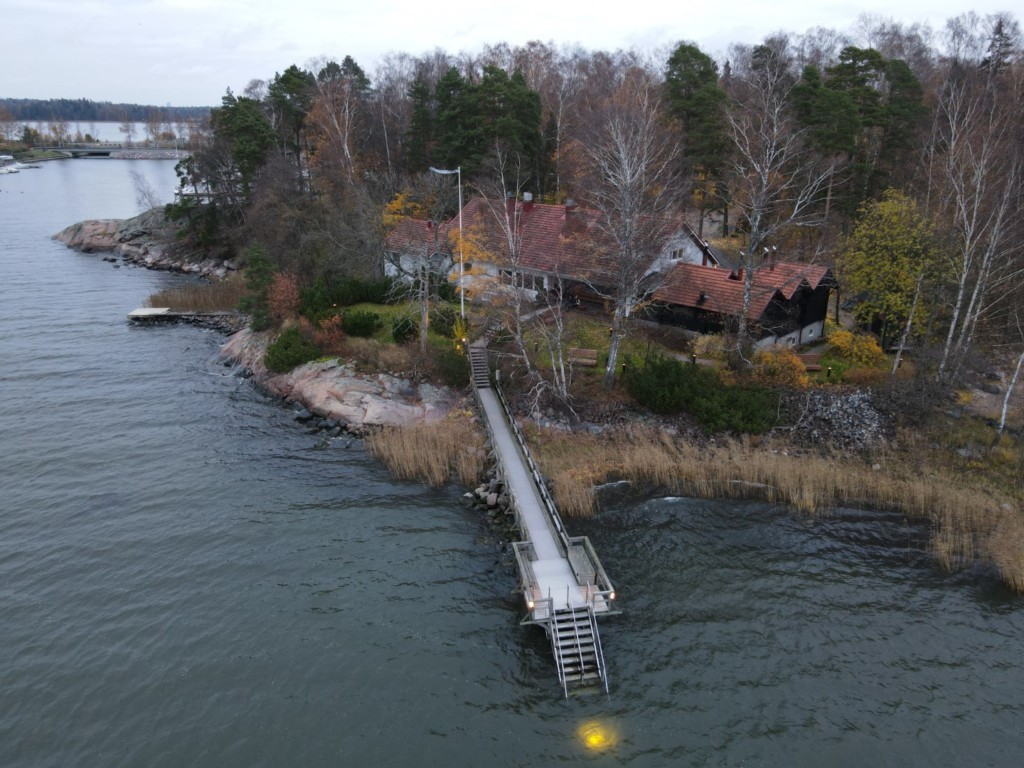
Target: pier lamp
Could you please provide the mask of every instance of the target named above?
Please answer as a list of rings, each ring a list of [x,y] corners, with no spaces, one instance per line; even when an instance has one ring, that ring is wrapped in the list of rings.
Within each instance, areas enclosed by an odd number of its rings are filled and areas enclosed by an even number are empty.
[[[460,305],[460,314],[463,320],[465,319],[465,311],[464,296],[465,292],[464,277],[464,266],[462,236],[463,238],[462,215],[463,204],[462,199],[461,172],[461,165],[454,170],[442,169],[431,167],[429,168],[430,172],[441,175],[457,175],[459,218],[459,283]]]

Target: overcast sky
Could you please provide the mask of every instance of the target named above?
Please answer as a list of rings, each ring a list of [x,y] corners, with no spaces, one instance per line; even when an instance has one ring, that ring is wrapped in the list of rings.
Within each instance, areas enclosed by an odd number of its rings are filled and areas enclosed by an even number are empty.
[[[543,0],[531,2],[508,0],[280,0],[3,0],[3,35],[0,44],[0,97],[33,98],[74,98],[162,105],[217,105],[228,86],[238,93],[253,78],[269,79],[292,63],[303,65],[317,55],[339,59],[350,54],[370,75],[384,52],[401,51],[416,55],[440,46],[450,52],[477,51],[486,43],[522,43],[532,39],[599,49],[636,48],[649,51],[690,39],[718,59],[732,42],[755,43],[777,30],[800,34],[818,25],[852,33],[861,14],[868,13],[909,23],[926,22],[938,33],[947,19],[971,9],[982,15],[1010,8],[1005,0],[974,0],[972,6],[946,0],[825,0],[818,5],[808,0],[706,2],[670,0]]]

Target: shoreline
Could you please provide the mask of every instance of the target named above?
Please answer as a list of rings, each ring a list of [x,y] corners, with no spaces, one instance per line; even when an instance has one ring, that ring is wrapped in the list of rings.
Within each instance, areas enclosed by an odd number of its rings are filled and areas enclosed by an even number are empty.
[[[894,511],[929,523],[933,533],[930,548],[938,566],[952,572],[981,562],[997,570],[1000,580],[1016,592],[1024,592],[1024,521],[1018,500],[1006,492],[965,484],[955,475],[950,475],[926,446],[894,446],[862,393],[828,393],[816,390],[805,394],[804,429],[750,441],[715,435],[696,439],[688,432],[637,411],[585,425],[581,431],[538,413],[519,413],[552,491],[565,517],[592,515],[602,486],[616,484],[630,497],[645,498],[660,494],[778,503],[803,514],[818,515],[843,506],[885,513]],[[404,430],[444,428],[446,419],[476,412],[473,394],[401,378],[387,373],[358,373],[354,365],[328,359],[311,362],[279,375],[268,371],[261,361],[274,332],[256,333],[246,328],[231,334],[218,353],[224,364],[238,366],[264,392],[301,407],[295,418],[311,432],[362,437],[383,427]],[[53,237],[70,248],[86,253],[111,253],[103,260],[222,279],[238,264],[173,249],[173,227],[157,208],[130,219],[78,222]],[[824,436],[850,437],[854,433],[861,437],[835,451],[817,442]],[[587,455],[588,446],[603,442],[610,446],[612,458]],[[835,478],[856,478],[855,486],[840,490]],[[554,459],[545,456],[544,442],[555,445]],[[394,476],[411,480],[385,461]],[[559,467],[559,460],[569,459],[569,468]],[[625,450],[615,442],[634,442]]]
[[[86,220],[74,223],[51,237],[73,250],[87,254],[111,254],[102,258],[118,269],[121,265],[135,265],[155,270],[193,274],[211,279],[223,279],[240,268],[236,259],[211,258],[207,255],[184,248],[176,240],[177,227],[165,217],[162,209],[154,208],[127,219],[108,219]]]
[[[409,427],[441,423],[457,410],[465,408],[467,396],[452,389],[425,382],[415,382],[385,373],[359,374],[353,365],[340,363],[335,359],[310,362],[280,374],[268,371],[263,363],[263,356],[274,335],[269,331],[257,332],[245,328],[235,333],[221,346],[219,357],[226,364],[241,367],[259,388],[287,403],[298,403],[306,410],[296,418],[303,423],[316,422],[317,429],[362,436],[375,427]]]

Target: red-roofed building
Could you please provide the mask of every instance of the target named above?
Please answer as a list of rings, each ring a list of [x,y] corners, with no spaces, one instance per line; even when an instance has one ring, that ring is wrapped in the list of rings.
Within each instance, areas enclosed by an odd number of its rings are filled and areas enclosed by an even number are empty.
[[[830,292],[835,282],[830,269],[826,266],[767,260],[755,273],[748,311],[749,322],[757,329],[758,345],[787,344],[798,346],[822,339]],[[653,294],[652,317],[660,322],[680,326],[699,333],[721,332],[729,322],[742,314],[744,279],[741,271],[687,264],[676,264]]]
[[[600,239],[599,213],[576,207],[571,201],[565,205],[537,204],[527,195],[525,200],[494,204],[480,198],[471,199],[462,210],[466,257],[464,285],[467,294],[486,297],[500,287],[507,291],[513,283],[532,297],[561,281],[563,287],[582,296],[595,296],[615,272],[614,261],[596,243]],[[664,277],[654,281],[647,315],[653,319],[701,333],[721,331],[742,312],[743,281],[740,275],[723,266],[720,256],[683,221],[665,227],[670,234],[650,270]],[[772,256],[756,271],[748,316],[762,344],[781,343],[800,345],[821,338],[833,276],[827,267],[779,261]],[[446,233],[458,226],[456,218],[437,226],[407,219],[394,228],[387,241],[394,262],[413,267],[437,242],[447,243]]]
[[[385,272],[387,276],[413,280],[425,263],[433,270],[442,272],[447,275],[457,255],[453,255],[449,240],[448,233],[451,227],[450,222],[437,223],[418,219],[402,218],[389,232],[386,239],[387,257],[385,263]]]

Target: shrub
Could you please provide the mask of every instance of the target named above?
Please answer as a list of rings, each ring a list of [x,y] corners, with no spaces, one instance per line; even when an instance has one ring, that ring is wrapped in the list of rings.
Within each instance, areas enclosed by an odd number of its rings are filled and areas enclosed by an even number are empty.
[[[851,367],[844,372],[842,376],[844,382],[858,386],[875,386],[883,382],[887,376],[886,372],[877,368]]]
[[[334,308],[363,303],[386,304],[390,298],[393,288],[393,281],[387,278],[380,280],[365,280],[350,278],[329,282],[319,278],[310,286],[300,291],[300,309],[302,314],[312,319],[327,313]]]
[[[245,280],[249,295],[243,297],[239,304],[239,309],[251,315],[252,319],[251,326],[254,330],[264,330],[270,326],[270,317],[268,303],[268,290],[273,279],[273,265],[267,252],[263,246],[257,243],[244,250],[244,254],[246,261]]]
[[[279,323],[286,319],[295,317],[298,313],[300,300],[297,282],[293,274],[278,272],[273,275],[271,282],[267,289],[267,297],[268,313],[272,321]]]
[[[342,321],[340,316],[333,315],[321,320],[313,334],[314,344],[325,354],[339,356],[345,354],[345,341],[346,337],[342,329]],[[302,323],[308,322],[302,319]]]
[[[703,334],[698,336],[694,339],[692,349],[694,354],[698,357],[704,359],[708,359],[725,360],[727,355],[726,347],[728,341],[720,334]]]
[[[383,321],[377,313],[366,310],[356,310],[358,311],[346,312],[342,318],[342,327],[345,332],[351,336],[364,337],[370,337],[383,326]]]
[[[759,350],[754,354],[753,361],[754,367],[752,373],[753,380],[762,385],[801,388],[807,387],[809,381],[805,366],[792,348],[783,346],[776,346],[769,349]]]
[[[775,425],[776,411],[773,393],[768,390],[729,386],[723,383],[715,370],[709,367],[682,363],[672,358],[654,356],[643,365],[634,365],[632,361],[627,361],[626,385],[631,395],[639,402],[656,413],[673,414],[688,411],[708,432],[731,431],[761,434]]]
[[[442,280],[440,284],[437,287],[438,296],[442,301],[449,302],[456,302],[458,295],[455,285],[447,280]]]
[[[437,376],[444,384],[454,387],[461,387],[467,385],[469,381],[470,371],[469,361],[467,356],[449,344],[438,345],[434,346],[434,353],[432,357],[432,366]]]
[[[458,315],[456,309],[449,305],[443,305],[430,311],[429,320],[431,329],[437,334],[446,338],[454,338],[455,334],[455,326]]]
[[[298,328],[294,327],[285,330],[269,345],[263,362],[269,370],[280,373],[289,371],[296,367],[319,357],[320,353],[316,346],[304,338]]]
[[[408,316],[402,316],[394,319],[391,330],[393,340],[398,344],[403,344],[413,338],[417,333],[418,329],[418,325],[412,317]]]
[[[854,334],[847,330],[840,330],[831,334],[829,338],[830,349],[842,357],[857,365],[869,367],[877,366],[883,363],[885,359],[884,353],[874,337],[866,334]]]

